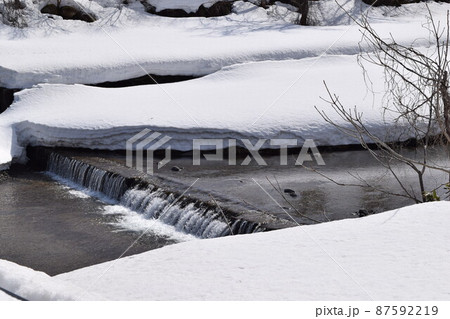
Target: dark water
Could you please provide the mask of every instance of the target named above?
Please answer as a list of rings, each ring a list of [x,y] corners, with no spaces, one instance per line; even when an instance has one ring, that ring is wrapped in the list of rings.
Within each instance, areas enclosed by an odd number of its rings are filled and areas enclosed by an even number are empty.
[[[243,202],[257,210],[270,212],[280,218],[293,219],[302,224],[310,224],[312,220],[302,217],[307,216],[319,221],[335,220],[358,217],[359,210],[375,213],[415,204],[414,200],[400,196],[389,195],[393,193],[404,195],[399,184],[388,170],[380,165],[367,151],[350,151],[322,153],[326,166],[319,166],[307,161],[305,166],[310,166],[337,183],[365,185],[366,182],[376,188],[352,186],[344,187],[335,183],[315,172],[299,166],[292,165],[280,166],[278,156],[264,157],[267,166],[252,165],[244,166],[238,164],[243,160],[237,160],[238,166],[229,166],[227,161],[217,162],[203,161],[200,166],[194,166],[190,158],[177,158],[155,173],[159,176],[188,183],[195,178],[199,178],[196,187],[217,195]],[[420,197],[419,181],[416,174],[411,168],[393,163],[393,169],[401,181],[407,186],[409,191]],[[425,188],[431,190],[448,180],[448,173],[427,170]],[[450,162],[447,150],[439,148],[434,151],[430,150],[431,155],[430,162],[450,169]],[[404,155],[414,157],[420,152],[411,149],[402,151]],[[292,196],[284,192],[285,188],[295,192]],[[117,157],[116,160],[123,163],[123,159]],[[175,166],[183,170],[171,170]],[[438,192],[444,196],[442,187]],[[294,156],[290,163],[296,161]],[[282,193],[278,192],[278,187]]]
[[[117,214],[103,214],[111,206],[93,197],[74,196],[72,191],[60,185],[47,175],[31,171],[25,167],[17,167],[6,174],[0,172],[0,259],[6,259],[54,275],[117,258],[137,239],[143,229],[130,227],[134,231],[123,231],[114,224],[118,219]],[[228,166],[226,162],[211,162],[203,161],[201,166],[192,165],[192,159],[184,157],[174,159],[166,166],[155,172],[157,176],[189,186],[197,178],[196,188],[214,196],[223,203],[228,199],[242,203],[258,212],[267,212],[287,220],[293,219],[302,224],[312,223],[305,216],[321,221],[325,221],[359,217],[355,213],[361,209],[376,213],[415,203],[411,200],[364,188],[339,186],[313,172],[300,167],[277,165],[278,157],[266,157],[267,166]],[[388,191],[397,192],[399,187],[395,180],[364,151],[352,151],[322,154],[327,165],[319,168],[322,173],[341,183],[355,183],[355,175]],[[150,231],[125,254],[131,255],[178,242],[180,238]],[[125,157],[119,153],[89,151],[79,155],[79,160],[104,161],[124,165]],[[396,173],[417,192],[418,180],[411,170],[399,166]],[[428,176],[427,188],[431,189],[449,178],[442,173],[434,173]],[[279,185],[281,190],[291,189],[295,196],[284,193],[285,200],[272,185]],[[435,157],[441,165],[450,167],[448,155]],[[127,222],[132,225],[135,221],[134,217]],[[175,165],[181,170],[171,170]]]
[[[193,165],[192,156],[186,155],[175,157],[161,169],[154,168],[154,176],[177,183],[183,192],[196,180],[195,189],[214,196],[221,205],[227,202],[237,202],[242,204],[241,209],[270,213],[281,219],[294,220],[301,224],[313,224],[310,218],[322,222],[359,217],[359,211],[363,210],[369,213],[377,213],[413,204],[416,202],[409,198],[388,194],[395,193],[403,195],[400,186],[387,169],[383,167],[366,150],[336,152],[322,152],[326,166],[314,165],[314,162],[305,162],[305,165],[313,167],[328,178],[306,168],[294,165],[296,155],[290,156],[287,166],[279,165],[279,156],[264,156],[265,166],[255,165],[255,160],[248,165],[240,165],[244,158],[237,158],[237,165],[228,166],[228,161],[210,161],[202,160],[201,165]],[[93,163],[106,161],[125,166],[125,155],[119,152],[87,151],[77,151],[75,155],[79,160]],[[420,197],[419,182],[416,174],[411,168],[393,163],[393,168],[400,180],[407,186],[409,191]],[[425,188],[430,191],[448,179],[448,175],[442,172],[427,170]],[[439,148],[435,150],[429,150],[431,154],[430,163],[435,163],[443,167],[450,167],[448,149]],[[336,184],[329,179],[342,184],[359,184],[363,186],[366,182],[376,188],[350,186],[346,187]],[[420,151],[413,149],[404,149],[403,154],[410,157],[416,156]],[[285,188],[294,191],[294,196],[284,192]],[[206,200],[210,200],[210,196],[206,196]],[[280,188],[281,193],[275,188]]]
[[[63,187],[46,175],[31,171],[23,166],[10,171],[8,177],[3,173],[0,178],[0,259],[4,259],[45,272],[50,275],[54,275],[117,258],[136,240],[140,233],[129,231],[118,231],[118,228],[110,224],[115,221],[115,216],[102,214],[106,204],[92,197],[81,198],[70,193],[68,189]],[[178,242],[165,236],[148,233],[135,244],[125,255],[131,255]]]
[[[102,163],[89,164],[84,161],[67,157],[54,152],[49,156],[47,168],[49,172],[64,178],[66,182],[70,181],[82,186],[91,191],[106,195],[107,198],[117,200],[123,208],[131,209],[131,215],[141,216],[146,221],[156,221],[173,228],[174,231],[199,238],[210,238],[263,231],[259,223],[240,219],[233,215],[225,217],[225,213],[214,206],[207,206],[204,202],[193,198],[187,199],[151,184],[136,186],[136,180],[131,180],[122,175],[124,167],[117,165],[118,171],[108,171],[101,167]],[[105,198],[102,194],[99,198]]]

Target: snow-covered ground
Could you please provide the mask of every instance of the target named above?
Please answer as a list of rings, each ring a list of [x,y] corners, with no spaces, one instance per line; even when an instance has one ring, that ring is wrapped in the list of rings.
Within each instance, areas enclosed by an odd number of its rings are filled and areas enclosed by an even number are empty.
[[[100,19],[90,24],[41,15],[31,0],[27,0],[27,28],[16,29],[0,24],[0,87],[28,89],[16,94],[13,106],[0,116],[0,169],[6,168],[12,160],[23,158],[23,147],[29,144],[114,149],[124,149],[126,139],[146,127],[170,135],[173,148],[190,150],[193,138],[297,138],[300,142],[311,137],[320,145],[341,145],[355,142],[328,127],[314,108],[327,109],[327,104],[319,98],[326,97],[323,81],[350,107],[357,105],[369,127],[381,135],[387,132],[395,134],[389,116],[383,121],[379,107],[384,87],[381,70],[368,66],[375,94],[368,92],[355,56],[359,51],[360,32],[331,0],[325,0],[313,5],[312,10],[317,26],[303,27],[291,24],[298,16],[281,3],[266,10],[244,2],[235,2],[232,14],[224,17],[176,19],[148,15],[138,1],[123,7],[113,0],[78,1]],[[82,269],[52,278],[42,273],[5,261],[0,261],[0,287],[29,300],[129,299],[155,300],[180,299],[221,300],[280,299],[322,300],[389,299],[399,300],[446,299],[450,298],[448,279],[450,202],[441,202],[413,206],[361,219],[346,220],[264,233],[181,243],[119,260]],[[390,33],[401,43],[424,47],[428,42],[428,33],[424,27],[426,9],[423,3],[393,8],[374,8],[370,10],[370,19],[375,29],[385,36]],[[77,84],[121,80],[141,76],[148,73],[162,75],[208,75],[199,79],[171,84],[112,89],[95,88]],[[436,20],[442,20],[450,4],[429,3]],[[358,0],[345,1],[346,8],[356,16],[368,8]],[[160,9],[180,6],[181,0],[165,1],[149,0]],[[186,10],[194,11],[203,1],[190,2]],[[0,291],[0,300],[12,298]]]
[[[351,107],[357,104],[368,126],[375,133],[388,140],[411,137],[388,117],[383,118],[382,109],[373,105],[380,105],[384,87],[382,70],[369,65],[374,94],[368,91],[360,68],[354,56],[328,56],[320,59],[316,58],[296,60],[249,63],[227,67],[211,75],[195,80],[171,84],[142,86],[116,89],[98,88],[80,85],[43,84],[16,94],[14,103],[0,118],[4,134],[10,138],[0,141],[3,150],[3,162],[11,161],[12,157],[7,151],[11,149],[20,154],[20,146],[35,145],[95,148],[100,149],[125,149],[125,141],[146,128],[166,134],[172,138],[167,145],[179,150],[191,150],[193,138],[232,138],[236,139],[277,138],[296,138],[301,146],[306,139],[313,139],[319,145],[334,145],[357,144],[356,140],[335,130],[331,125],[327,125],[315,107],[326,110],[331,118],[344,125],[342,120],[321,97],[328,97],[323,82],[342,96],[342,102]]]
[[[103,299],[101,296],[92,294],[85,291],[76,286],[51,277],[42,272],[35,271],[29,268],[21,266],[5,260],[0,260],[0,287],[26,300],[99,300]],[[0,291],[0,300],[17,300],[7,295]]]
[[[7,294],[2,291],[0,291],[0,301],[13,301],[18,299],[14,298]]]
[[[99,10],[94,1],[91,6],[103,19],[91,24],[78,21],[58,20],[40,21],[36,27],[20,30],[0,26],[0,87],[22,88],[41,83],[96,83],[127,79],[144,75],[148,73],[163,75],[203,75],[211,73],[233,64],[254,61],[296,59],[319,56],[328,49],[330,54],[355,54],[359,52],[360,33],[357,27],[345,25],[345,15],[335,4],[320,9],[320,23],[336,21],[337,25],[325,27],[321,26],[303,27],[291,24],[297,16],[281,6],[267,11],[249,3],[239,2],[234,5],[235,13],[225,17],[176,19],[154,16],[125,7],[119,12],[112,8]],[[422,3],[408,9],[391,10],[385,13],[386,9],[373,9],[373,23],[380,34],[388,36],[391,32],[399,43],[409,44],[416,40],[418,44],[427,42],[428,32],[423,28],[425,8]],[[431,8],[436,17],[442,17],[448,5],[432,3]],[[358,15],[357,5],[365,6],[357,1],[351,8]]]
[[[23,146],[34,144],[113,149],[124,149],[126,139],[146,127],[171,135],[174,148],[186,151],[192,147],[192,138],[212,137],[243,138],[297,138],[301,141],[311,137],[320,145],[339,145],[356,142],[330,129],[314,109],[327,107],[320,97],[326,97],[323,80],[351,107],[358,105],[368,125],[383,133],[387,128],[376,106],[380,98],[367,92],[355,55],[359,50],[360,34],[357,27],[348,24],[348,18],[331,0],[323,1],[312,11],[322,26],[302,27],[291,23],[297,16],[281,3],[266,10],[246,2],[235,2],[233,14],[224,17],[175,19],[146,14],[138,1],[127,6],[113,7],[110,1],[80,1],[80,4],[100,18],[94,23],[49,18],[36,12],[28,27],[20,30],[0,24],[0,87],[33,87],[17,94],[13,106],[0,117],[0,169],[7,167],[12,160],[23,158]],[[391,34],[401,43],[423,46],[428,43],[427,32],[423,26],[425,9],[424,3],[397,8],[374,8],[370,10],[370,20],[381,34]],[[173,84],[116,89],[102,89],[73,84],[121,80],[142,75],[147,72],[162,75],[210,75],[200,79]],[[355,17],[368,8],[358,0],[345,2],[345,6]],[[437,20],[442,19],[449,4],[431,3],[430,8]],[[376,92],[383,92],[383,79],[379,69],[371,74]]]
[[[112,299],[130,299],[165,300],[169,299],[264,300],[268,299],[287,300],[381,300],[422,300],[437,299],[448,300],[450,284],[441,278],[450,277],[450,270],[447,266],[450,259],[448,244],[450,237],[446,226],[450,220],[450,203],[443,202],[412,206],[361,219],[333,222],[314,226],[298,227],[274,232],[231,237],[174,245],[132,257],[75,271],[57,277]]]
[[[337,92],[346,92],[344,101],[352,106],[357,104],[364,109],[366,118],[381,135],[386,129],[381,120],[381,110],[373,107],[373,95],[367,92],[362,74],[354,56],[329,56],[319,60],[313,59],[250,63],[228,67],[206,77],[181,83],[113,89],[100,88],[78,85],[40,85],[17,94],[15,104],[1,116],[1,121],[15,130],[20,146],[28,143],[42,145],[76,146],[92,148],[124,149],[126,140],[146,127],[169,135],[174,148],[181,150],[192,149],[192,138],[297,138],[302,142],[307,138],[313,138],[318,144],[327,145],[355,143],[355,141],[341,134],[330,134],[331,128],[326,125],[314,105],[326,107],[319,97],[326,95],[323,79]],[[382,83],[383,76],[378,72],[376,84]],[[290,85],[290,90],[285,92]]]
[[[0,124],[0,170],[8,169],[9,165],[13,158],[17,158],[21,156],[23,150],[16,142],[14,130],[10,127],[5,127]],[[0,116],[0,122],[1,120],[1,114]]]
[[[411,206],[359,219],[351,219],[263,233],[227,237],[182,243],[74,271],[51,278],[41,273],[4,261],[0,262],[0,286],[27,299],[83,299],[102,298],[116,300],[445,300],[450,298],[449,267],[450,258],[448,225],[450,221],[450,202],[436,202]]]
[[[450,296],[450,283],[442,278],[450,277],[450,258],[448,225],[450,221],[450,202],[441,202],[412,206],[360,219],[351,219],[310,226],[297,227],[273,232],[181,243],[127,258],[74,271],[56,277],[111,299],[128,300],[376,300],[448,300]]]

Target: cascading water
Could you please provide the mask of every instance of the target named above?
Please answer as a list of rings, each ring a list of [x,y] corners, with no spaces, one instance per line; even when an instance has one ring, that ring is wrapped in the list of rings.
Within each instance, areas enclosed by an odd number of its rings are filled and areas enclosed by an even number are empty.
[[[220,209],[203,206],[193,202],[188,202],[185,200],[177,201],[173,194],[168,194],[161,190],[148,188],[143,190],[136,188],[127,191],[122,198],[121,203],[125,206],[144,215],[148,218],[156,218],[165,223],[174,226],[177,230],[203,238],[219,237],[233,234],[254,233],[262,230],[258,224],[238,219],[232,222],[228,221],[225,216],[221,213]]]
[[[86,163],[65,157],[55,153],[52,153],[48,161],[47,170],[61,177],[74,182],[92,191],[100,192],[115,200],[120,200],[120,199],[126,190],[125,178],[119,175],[99,169]]]
[[[200,202],[194,202],[185,198],[177,199],[172,193],[168,193],[154,186],[149,186],[143,189],[138,187],[128,188],[125,177],[100,169],[86,163],[57,154],[51,153],[47,166],[48,171],[74,182],[92,191],[100,192],[117,201],[122,205],[150,219],[155,219],[172,226],[178,231],[193,235],[202,238],[208,238],[239,234],[259,232],[264,230],[259,224],[240,219],[229,220],[220,209],[205,205]]]

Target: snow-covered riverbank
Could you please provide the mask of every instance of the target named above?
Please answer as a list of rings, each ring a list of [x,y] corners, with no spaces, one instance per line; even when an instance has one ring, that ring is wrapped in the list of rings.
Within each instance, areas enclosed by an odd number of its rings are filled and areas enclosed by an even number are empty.
[[[438,202],[411,206],[359,219],[351,219],[310,226],[297,227],[265,233],[236,236],[182,243],[63,274],[53,278],[1,261],[0,286],[27,299],[39,300],[104,298],[115,300],[375,300],[449,300],[449,282],[442,279],[450,276],[448,264],[450,258],[448,225],[450,221],[450,202]]]
[[[364,111],[366,119],[379,135],[387,131],[387,126],[383,123],[381,109],[373,107],[374,97],[367,91],[361,71],[354,56],[331,56],[320,59],[308,59],[272,62],[249,63],[226,68],[214,74],[195,80],[158,86],[153,85],[116,89],[97,88],[79,85],[42,85],[17,94],[15,104],[1,116],[1,122],[11,127],[16,132],[19,145],[31,144],[36,145],[76,147],[107,149],[124,149],[126,140],[146,127],[171,136],[172,148],[180,150],[191,150],[193,138],[297,138],[301,144],[308,138],[320,145],[338,145],[356,143],[353,139],[337,132],[323,120],[314,107],[327,108],[326,104],[319,98],[327,96],[323,81],[327,81],[328,85],[345,96],[344,101],[350,105],[359,104]],[[381,91],[383,78],[379,70],[372,68],[377,89]],[[330,111],[330,117],[340,119]],[[290,90],[285,92],[290,85]]]
[[[234,13],[225,17],[176,19],[148,15],[137,3],[120,10],[93,2],[88,7],[100,18],[91,25],[80,21],[50,19],[40,14],[28,28],[19,30],[0,25],[0,87],[35,87],[17,94],[13,106],[0,117],[0,168],[6,168],[12,160],[23,158],[23,147],[30,144],[111,149],[124,149],[126,140],[145,127],[170,135],[174,149],[187,150],[192,149],[192,138],[212,137],[221,138],[297,138],[301,142],[311,137],[320,145],[342,145],[356,142],[346,136],[339,134],[324,122],[314,107],[327,108],[321,97],[326,97],[323,80],[351,107],[357,105],[364,114],[366,124],[382,134],[392,128],[392,122],[383,123],[379,102],[384,88],[381,70],[371,69],[376,97],[368,92],[355,55],[359,50],[360,34],[357,27],[348,25],[348,17],[330,0],[320,4],[321,26],[303,27],[292,24],[292,13],[281,5],[265,10],[250,3],[238,2],[234,4]],[[397,8],[372,8],[369,19],[381,34],[392,34],[402,44],[427,45],[427,31],[423,26],[426,9],[423,3]],[[215,73],[200,79],[158,86],[145,86],[117,89],[103,89],[71,84],[114,81],[142,75],[147,72],[158,74],[197,75]],[[344,6],[357,16],[368,7],[359,1],[349,1]],[[437,20],[443,18],[448,4],[431,3],[430,8]]]
[[[46,16],[35,17],[34,24],[20,30],[0,25],[0,87],[24,88],[41,83],[94,83],[123,80],[145,75],[146,73],[162,75],[205,75],[234,64],[258,61],[296,59],[319,56],[324,53],[338,55],[358,54],[361,35],[356,25],[348,25],[349,18],[332,0],[324,0],[316,11],[321,12],[318,23],[330,25],[302,27],[292,23],[298,15],[280,5],[266,10],[246,2],[235,2],[233,14],[224,17],[176,19],[149,15],[136,5],[119,9],[112,7],[102,7],[95,1],[80,1],[98,16],[99,20],[90,24],[74,20],[50,19]],[[370,20],[381,35],[389,36],[391,32],[399,43],[422,45],[428,41],[428,31],[424,28],[426,9],[423,3],[397,8],[372,8],[369,12]],[[354,17],[358,17],[369,7],[359,0],[341,1]],[[429,3],[431,10],[437,18],[444,17],[448,4]]]

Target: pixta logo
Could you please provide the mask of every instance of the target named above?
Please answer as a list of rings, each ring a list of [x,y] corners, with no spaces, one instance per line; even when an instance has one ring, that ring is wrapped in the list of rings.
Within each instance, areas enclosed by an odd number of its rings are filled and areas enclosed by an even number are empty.
[[[145,129],[127,140],[126,145],[126,165],[129,167],[134,167],[134,163],[136,164],[135,168],[140,171],[144,172],[151,175],[153,174],[154,157],[154,153],[156,150],[163,149],[163,145],[170,141],[171,137],[162,134],[158,132],[154,132],[149,129]],[[158,170],[171,161],[171,149],[170,145],[165,147],[165,157],[157,163]],[[146,158],[146,164],[144,167],[144,153]]]
[[[197,166],[201,165],[201,160],[212,161],[227,161],[229,166],[246,166],[253,162],[257,165],[266,166],[266,162],[259,152],[263,149],[273,148],[278,148],[280,157],[279,166],[288,165],[288,148],[301,148],[299,154],[295,158],[295,165],[303,165],[304,162],[310,161],[314,161],[319,165],[326,165],[313,139],[307,139],[300,145],[296,139],[258,139],[253,142],[248,139],[193,139],[192,143],[193,165]],[[126,165],[137,169],[148,174],[153,174],[154,168],[154,152],[157,150],[165,150],[165,157],[157,163],[157,168],[160,169],[169,163],[171,159],[171,147],[168,143],[172,138],[159,132],[155,132],[149,129],[145,129],[126,141]],[[246,150],[247,156],[238,162],[237,157],[237,146]],[[228,150],[226,157],[224,149]],[[206,149],[208,153],[202,154]]]
[[[306,139],[303,144],[299,146],[297,139],[258,139],[254,144],[248,139],[193,139],[193,165],[200,165],[201,161],[201,148],[215,150],[215,154],[203,154],[204,158],[209,161],[220,161],[224,160],[224,149],[228,148],[228,154],[227,159],[230,166],[238,165],[247,166],[253,161],[258,165],[263,166],[267,166],[266,162],[259,152],[263,149],[272,148],[279,148],[280,152],[279,154],[280,158],[279,164],[282,166],[288,165],[288,148],[297,148],[301,146],[301,151],[296,158],[295,165],[302,165],[306,161],[313,161],[313,156],[318,165],[326,165],[316,145],[312,139]],[[238,143],[242,147],[246,150],[248,154],[239,164],[236,157]]]

